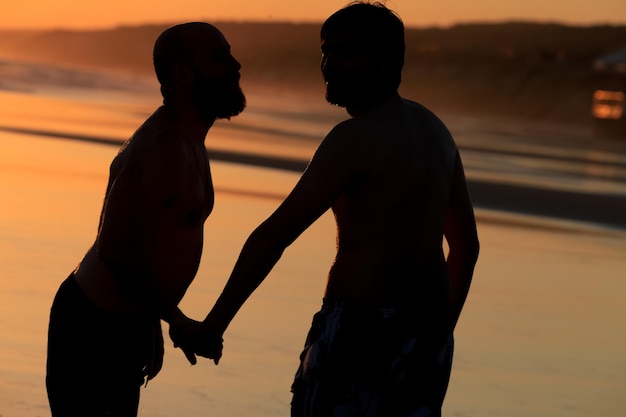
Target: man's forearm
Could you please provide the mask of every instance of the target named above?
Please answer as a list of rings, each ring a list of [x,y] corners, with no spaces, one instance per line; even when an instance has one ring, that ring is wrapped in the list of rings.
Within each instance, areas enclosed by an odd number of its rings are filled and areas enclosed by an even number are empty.
[[[468,295],[472,279],[477,256],[477,250],[475,255],[468,253],[463,254],[451,249],[447,261],[450,280],[450,321],[451,331],[455,328]]]
[[[214,330],[223,333],[242,306],[250,296],[263,281],[283,254],[284,247],[273,242],[269,242],[253,233],[245,244],[228,281],[216,303],[207,316],[204,322]]]
[[[185,317],[184,315],[178,306],[168,306],[170,307],[165,307],[161,309],[160,318],[169,324],[178,320]]]

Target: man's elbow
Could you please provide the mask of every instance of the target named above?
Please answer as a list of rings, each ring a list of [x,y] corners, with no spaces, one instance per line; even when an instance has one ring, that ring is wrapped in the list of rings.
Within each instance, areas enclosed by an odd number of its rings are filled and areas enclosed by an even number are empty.
[[[270,228],[266,227],[262,224],[250,234],[246,242],[245,247],[250,250],[256,253],[263,253],[267,256],[273,257],[276,256],[280,257],[285,249],[291,242],[285,237]]]
[[[464,263],[469,263],[474,264],[477,262],[480,250],[480,243],[478,238],[476,234],[469,234],[464,238],[449,239],[449,246],[450,252],[455,254],[465,260]]]
[[[478,237],[476,236],[472,241],[471,243],[468,251],[470,256],[474,263],[476,263],[478,259],[480,251],[480,243]]]
[[[475,228],[466,234],[465,238],[462,241],[461,247],[467,258],[475,263],[477,261],[480,251],[480,244],[477,232]]]
[[[249,238],[254,241],[257,246],[268,247],[281,252],[293,243],[298,236],[299,235],[289,228],[273,219],[268,219],[257,227]]]

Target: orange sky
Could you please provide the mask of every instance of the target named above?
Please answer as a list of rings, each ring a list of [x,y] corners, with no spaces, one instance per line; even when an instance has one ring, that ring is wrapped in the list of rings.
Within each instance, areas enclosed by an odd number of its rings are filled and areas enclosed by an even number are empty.
[[[0,0],[0,28],[97,28],[155,22],[169,22],[189,20],[225,20],[322,21],[330,14],[346,4],[347,0],[125,0],[110,0],[99,2],[68,0]],[[571,24],[594,24],[601,23],[626,24],[626,0],[594,0],[590,1],[570,0],[476,0],[471,2],[464,0],[388,0],[387,4],[399,13],[407,26],[448,25],[457,22],[478,21],[498,21],[515,19],[553,21]]]

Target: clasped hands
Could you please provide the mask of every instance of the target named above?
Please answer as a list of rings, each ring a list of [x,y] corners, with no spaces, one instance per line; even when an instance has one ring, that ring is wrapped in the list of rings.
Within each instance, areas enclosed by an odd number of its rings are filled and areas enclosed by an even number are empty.
[[[174,344],[174,348],[180,348],[183,352],[189,362],[194,366],[197,362],[196,355],[212,359],[217,366],[222,355],[223,343],[222,332],[217,332],[207,323],[194,320],[182,314],[170,323],[169,335]]]

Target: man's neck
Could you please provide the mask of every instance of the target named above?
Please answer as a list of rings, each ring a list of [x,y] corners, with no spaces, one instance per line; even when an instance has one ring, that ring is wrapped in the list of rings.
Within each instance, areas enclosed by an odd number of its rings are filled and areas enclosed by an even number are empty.
[[[361,101],[360,103],[353,105],[346,106],[346,110],[351,117],[358,117],[363,115],[382,104],[382,103],[397,99],[401,98],[400,97],[397,91],[393,91],[373,97],[369,100],[365,101]]]
[[[205,120],[199,116],[198,112],[193,106],[177,105],[168,102],[163,104],[161,108],[176,124],[182,127],[194,137],[197,137],[203,141],[209,130],[214,123],[215,119],[209,120]]]

